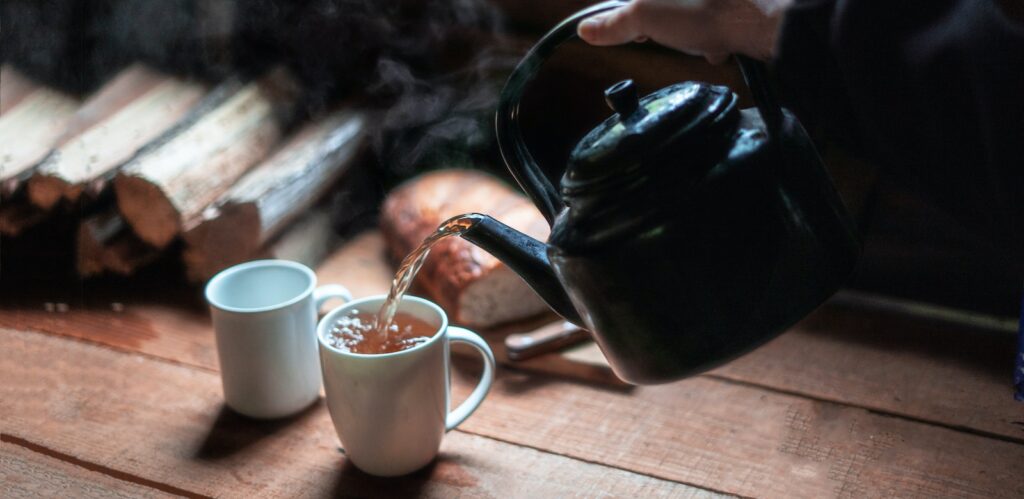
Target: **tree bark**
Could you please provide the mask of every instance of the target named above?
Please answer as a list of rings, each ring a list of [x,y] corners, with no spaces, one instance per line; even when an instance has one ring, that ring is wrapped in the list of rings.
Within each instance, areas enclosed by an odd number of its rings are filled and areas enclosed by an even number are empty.
[[[232,92],[236,86],[232,84],[215,92],[207,102],[197,108],[188,119],[152,147],[148,147],[123,167],[116,176],[114,184],[118,207],[125,220],[142,240],[159,249],[166,247],[187,226],[193,224],[205,208],[222,194],[240,177],[267,154],[280,137],[285,117],[291,113],[297,92],[293,80],[282,70],[276,70],[256,81],[251,82]]]
[[[224,268],[251,258],[274,237],[321,198],[352,165],[365,141],[367,124],[365,114],[347,107],[335,112],[322,120],[305,126],[270,157],[252,170],[226,192],[197,219],[187,225],[183,236],[186,244],[183,256],[189,279],[196,281],[205,280]]]
[[[0,201],[11,197],[19,188],[34,166],[40,162],[51,149],[78,107],[80,102],[74,97],[52,89],[36,85],[16,73],[13,69],[5,68],[1,85],[11,80],[16,88],[4,93],[5,101],[14,102],[0,117],[0,143],[4,147],[0,153]]]
[[[124,70],[104,86],[80,108],[55,148],[34,171],[27,187],[30,202],[41,209],[50,210],[63,198],[73,202],[77,200],[87,186],[94,191],[100,190],[114,174],[117,167],[125,163],[146,144],[154,140],[183,118],[205,93],[205,87],[198,83],[186,81],[159,73],[140,64],[136,64]]]

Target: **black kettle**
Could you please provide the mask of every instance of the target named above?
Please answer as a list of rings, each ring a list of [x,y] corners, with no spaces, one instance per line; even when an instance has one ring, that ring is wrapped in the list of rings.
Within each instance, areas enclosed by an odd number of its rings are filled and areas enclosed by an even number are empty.
[[[860,247],[852,222],[808,135],[795,117],[777,104],[762,76],[763,67],[750,59],[738,58],[745,79],[757,103],[757,109],[738,109],[737,96],[727,87],[698,82],[677,83],[639,99],[632,81],[619,82],[604,92],[614,114],[590,132],[576,145],[558,191],[536,164],[523,141],[519,126],[519,99],[541,65],[559,44],[576,36],[576,25],[587,17],[625,4],[614,1],[598,4],[570,16],[542,38],[513,71],[501,95],[496,117],[497,137],[506,166],[553,227],[547,244],[533,239],[485,215],[461,236],[497,257],[519,274],[560,316],[591,331],[618,377],[635,384],[651,384],[675,380],[714,367],[762,344],[810,313],[840,287],[855,266]]]

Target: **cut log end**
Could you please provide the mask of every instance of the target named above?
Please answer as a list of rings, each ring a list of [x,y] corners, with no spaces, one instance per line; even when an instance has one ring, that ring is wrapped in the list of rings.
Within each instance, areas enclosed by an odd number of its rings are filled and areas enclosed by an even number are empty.
[[[0,235],[12,237],[18,236],[25,230],[44,220],[48,213],[27,203],[21,202],[15,202],[4,206],[0,206]]]
[[[142,178],[120,173],[115,180],[114,185],[118,208],[124,218],[131,226],[140,239],[157,249],[165,248],[181,230],[181,221],[177,211],[165,194],[154,184]]]
[[[30,179],[27,186],[28,196],[31,203],[38,208],[45,210],[52,210],[65,195],[65,191],[71,186],[65,181],[57,177],[42,174],[34,176]]]
[[[98,275],[102,273],[104,269],[103,264],[103,243],[100,236],[97,234],[93,223],[87,221],[79,225],[77,236],[76,250],[76,266],[78,274],[83,277],[90,277]]]
[[[77,236],[77,271],[81,277],[90,277],[102,274],[107,272],[127,276],[158,258],[161,252],[149,246],[136,237],[116,212],[108,211],[85,219],[80,223]]]

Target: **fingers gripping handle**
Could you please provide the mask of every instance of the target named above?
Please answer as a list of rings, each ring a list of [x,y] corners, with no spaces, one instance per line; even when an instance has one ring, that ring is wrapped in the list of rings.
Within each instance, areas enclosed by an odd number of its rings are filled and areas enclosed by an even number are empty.
[[[447,415],[446,422],[446,432],[454,429],[477,409],[489,391],[494,379],[495,365],[495,359],[491,350],[487,344],[479,335],[466,329],[453,326],[449,326],[448,331],[449,342],[453,342],[469,344],[479,351],[484,361],[484,369],[481,380],[473,391],[465,401]]]
[[[524,142],[519,123],[520,101],[528,85],[534,78],[542,65],[561,44],[577,37],[577,27],[584,20],[597,14],[628,5],[628,0],[609,0],[583,9],[569,16],[544,36],[524,57],[510,75],[500,95],[495,118],[496,137],[503,160],[514,177],[550,224],[564,207],[564,203],[545,173],[535,161]],[[737,55],[737,61],[770,134],[775,138],[780,137],[782,111],[766,80],[764,64],[745,56]]]
[[[564,205],[555,187],[548,179],[545,173],[536,163],[526,146],[519,126],[520,102],[527,86],[535,77],[540,67],[561,44],[576,37],[577,25],[583,20],[596,14],[627,5],[627,1],[613,0],[600,3],[579,11],[563,21],[543,37],[527,54],[511,73],[500,96],[496,114],[496,137],[504,162],[517,181],[551,225]]]

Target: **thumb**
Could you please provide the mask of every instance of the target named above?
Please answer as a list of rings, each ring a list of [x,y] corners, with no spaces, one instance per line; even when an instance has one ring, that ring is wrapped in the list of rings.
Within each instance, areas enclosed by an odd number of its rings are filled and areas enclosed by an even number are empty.
[[[580,23],[577,30],[578,36],[588,43],[599,46],[616,45],[631,42],[643,37],[634,9],[620,8],[615,10],[588,18]]]

